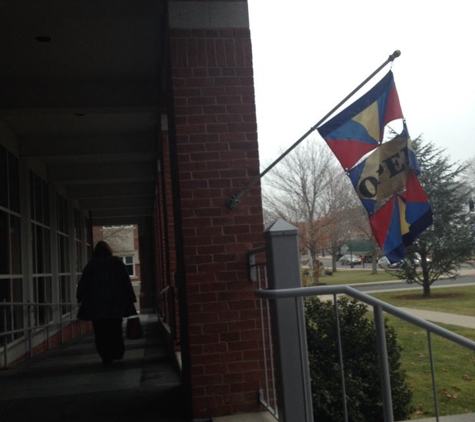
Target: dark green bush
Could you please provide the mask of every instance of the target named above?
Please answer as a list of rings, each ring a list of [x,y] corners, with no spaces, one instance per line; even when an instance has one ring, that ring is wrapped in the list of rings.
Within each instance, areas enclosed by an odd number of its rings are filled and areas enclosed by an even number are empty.
[[[346,298],[342,298],[337,301],[342,342],[348,414],[350,422],[383,422],[382,395],[376,343],[376,333],[374,321],[368,319],[365,315],[367,311],[365,305]],[[313,404],[315,420],[321,422],[333,422],[344,421],[344,412],[338,352],[337,333],[334,304],[329,301],[322,301],[317,298],[312,298],[305,303],[306,319]],[[407,420],[413,411],[412,394],[406,383],[405,374],[400,365],[400,356],[401,348],[397,343],[397,336],[394,329],[385,322],[386,338],[391,381],[394,420]]]

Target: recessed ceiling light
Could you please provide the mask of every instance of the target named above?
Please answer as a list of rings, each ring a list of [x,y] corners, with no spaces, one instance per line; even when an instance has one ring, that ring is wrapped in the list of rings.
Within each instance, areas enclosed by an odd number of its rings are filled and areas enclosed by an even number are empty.
[[[39,42],[49,42],[51,41],[51,37],[47,36],[37,36],[35,39]]]

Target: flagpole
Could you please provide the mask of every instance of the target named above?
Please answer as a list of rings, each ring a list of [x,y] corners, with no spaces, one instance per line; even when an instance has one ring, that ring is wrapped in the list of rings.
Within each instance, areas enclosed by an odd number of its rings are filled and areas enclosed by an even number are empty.
[[[237,194],[227,199],[225,204],[228,209],[232,210],[236,209],[240,202],[240,200],[248,190],[252,187],[266,174],[295,148],[324,122],[329,117],[350,98],[375,76],[375,75],[389,63],[392,62],[401,55],[400,50],[395,50],[384,62],[349,94],[334,107],[322,118],[302,136],[290,147],[271,164],[261,173],[253,179],[252,179],[250,183]]]

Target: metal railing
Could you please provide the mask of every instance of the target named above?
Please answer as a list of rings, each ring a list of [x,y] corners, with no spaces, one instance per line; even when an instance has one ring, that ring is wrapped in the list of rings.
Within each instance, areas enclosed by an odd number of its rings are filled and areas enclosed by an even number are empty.
[[[175,292],[173,286],[168,285],[159,292],[159,299],[157,307],[157,311],[158,315],[162,322],[162,323],[169,333],[170,339],[173,343],[176,340],[177,336],[176,307],[175,300]]]
[[[273,346],[272,341],[270,308],[267,301],[260,299],[259,304],[261,332],[261,337],[265,378],[264,379],[264,386],[259,391],[259,401],[269,413],[278,419],[277,395]],[[248,260],[249,280],[257,285],[258,290],[267,289],[267,273],[265,257],[265,247],[248,251]]]
[[[416,316],[401,310],[398,308],[348,286],[331,286],[309,287],[292,289],[270,290],[259,290],[255,293],[259,298],[266,299],[299,298],[324,295],[332,295],[336,305],[337,301],[337,295],[346,295],[373,307],[375,320],[378,351],[380,358],[380,369],[382,377],[383,400],[384,412],[384,421],[387,422],[393,421],[391,393],[391,389],[389,375],[389,369],[387,365],[387,354],[384,327],[384,320],[383,311],[420,328],[426,331],[427,335],[433,395],[436,420],[439,421],[439,413],[433,355],[431,344],[431,335],[435,334],[447,340],[469,349],[475,351],[475,342]],[[345,376],[344,371],[344,366],[340,364],[341,376],[343,380]],[[340,340],[340,329],[337,324],[337,331]],[[344,406],[346,410],[346,396],[344,396]],[[342,359],[342,352],[339,350],[340,359]]]
[[[78,308],[78,303],[44,303],[22,302],[0,302],[0,314],[2,323],[0,327],[0,355],[3,361],[3,368],[7,368],[10,363],[9,354],[9,350],[13,350],[17,343],[22,341],[26,341],[28,358],[33,357],[35,347],[34,336],[43,332],[43,336],[39,344],[45,343],[46,349],[49,350],[51,346],[51,338],[59,333],[59,344],[66,343],[63,328],[65,326],[69,326],[70,332],[67,342],[75,338],[74,326],[78,325],[78,336],[82,335],[82,322],[76,319],[76,315]],[[11,315],[22,315],[21,327],[7,329],[14,325],[11,321]],[[50,318],[43,318],[46,314]],[[58,320],[54,320],[55,316]],[[46,319],[43,323],[42,319]]]
[[[416,316],[411,314],[349,286],[330,286],[308,287],[272,290],[268,288],[265,253],[262,249],[257,249],[248,253],[248,260],[250,281],[257,284],[256,294],[260,301],[262,341],[264,354],[265,386],[259,393],[261,403],[275,418],[279,419],[276,390],[277,388],[274,371],[274,354],[272,347],[271,320],[269,310],[269,300],[275,300],[292,298],[298,300],[314,296],[332,296],[336,314],[336,329],[338,337],[340,368],[340,375],[342,382],[342,401],[344,409],[345,421],[348,421],[347,400],[345,389],[345,378],[341,334],[339,323],[337,295],[345,295],[357,300],[371,307],[374,315],[380,369],[382,377],[381,386],[382,385],[384,422],[394,422],[393,411],[384,320],[384,312],[426,331],[427,335],[428,356],[430,367],[432,390],[434,401],[434,410],[436,421],[439,421],[439,404],[437,398],[437,387],[432,346],[432,335],[435,335],[466,348],[475,351],[475,342]],[[306,363],[302,361],[302,368],[309,368]],[[299,328],[305,331],[305,326]]]

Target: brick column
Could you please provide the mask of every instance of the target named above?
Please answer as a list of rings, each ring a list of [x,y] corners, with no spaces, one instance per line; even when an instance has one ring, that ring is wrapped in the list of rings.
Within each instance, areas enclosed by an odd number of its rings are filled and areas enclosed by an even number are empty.
[[[195,418],[215,416],[258,410],[258,389],[263,378],[258,305],[254,293],[255,286],[248,281],[246,254],[248,250],[263,244],[263,222],[259,185],[248,192],[237,209],[232,212],[225,207],[226,199],[235,194],[259,173],[259,166],[250,34],[248,26],[247,2],[170,2],[170,17],[171,59],[173,83],[184,245],[186,286],[188,306],[193,414]]]

